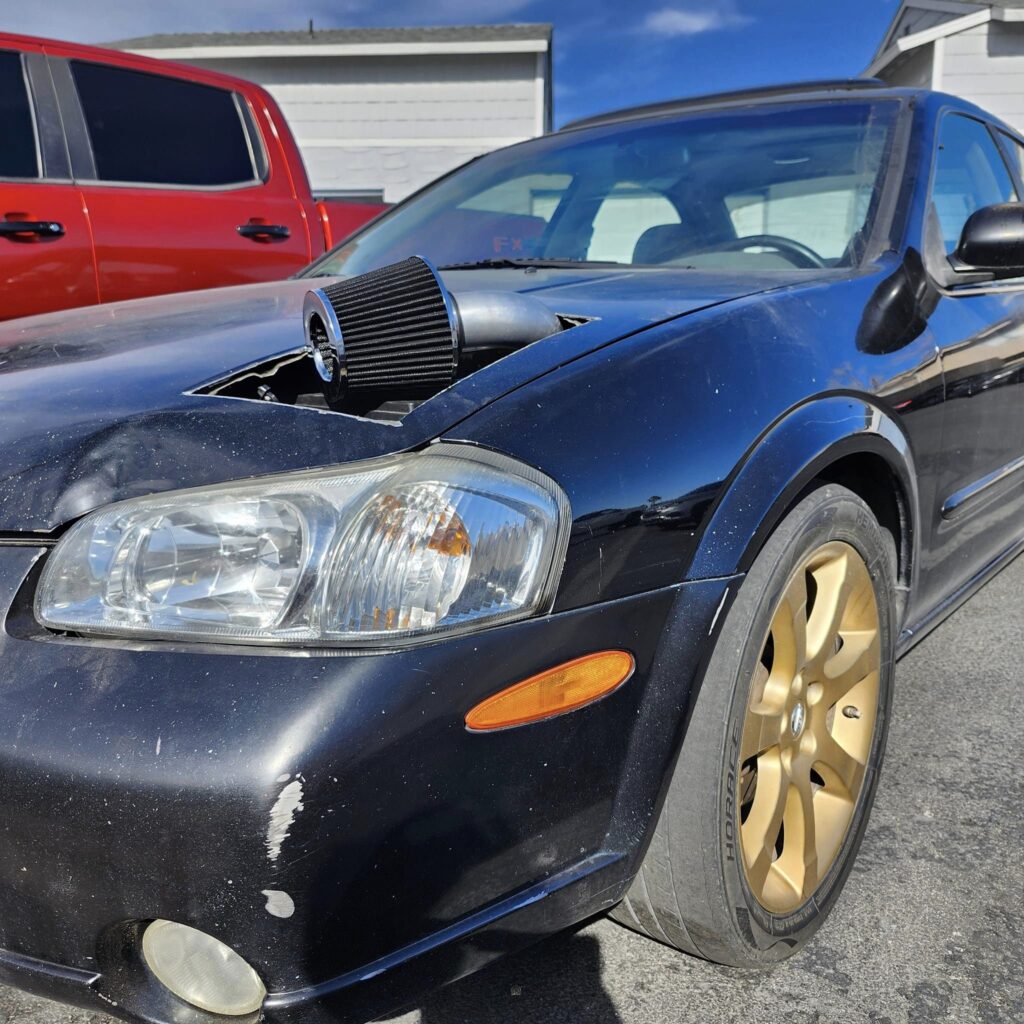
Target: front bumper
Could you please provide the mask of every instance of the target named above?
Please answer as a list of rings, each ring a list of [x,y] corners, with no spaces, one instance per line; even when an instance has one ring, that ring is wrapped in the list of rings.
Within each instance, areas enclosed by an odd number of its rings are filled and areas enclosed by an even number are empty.
[[[216,1021],[167,997],[137,959],[138,923],[160,917],[193,925],[231,945],[259,972],[270,992],[263,1014],[270,1021],[361,1020],[386,1012],[515,948],[614,904],[629,883],[681,736],[689,696],[729,581],[703,581],[398,652],[305,654],[210,646],[77,641],[46,636],[33,622],[27,607],[39,549],[0,546],[0,592],[6,623],[0,648],[0,945],[0,978],[36,992],[140,1021]],[[590,651],[615,647],[633,651],[638,671],[627,685],[596,705],[543,723],[482,736],[465,731],[463,714],[485,697],[538,671]]]

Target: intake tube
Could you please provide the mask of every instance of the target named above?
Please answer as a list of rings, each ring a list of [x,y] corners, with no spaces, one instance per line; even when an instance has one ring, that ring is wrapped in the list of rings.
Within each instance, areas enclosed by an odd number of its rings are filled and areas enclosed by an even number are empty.
[[[451,299],[456,312],[461,350],[521,347],[557,333],[563,328],[559,319],[547,306],[532,296],[513,291],[466,291],[451,294]]]

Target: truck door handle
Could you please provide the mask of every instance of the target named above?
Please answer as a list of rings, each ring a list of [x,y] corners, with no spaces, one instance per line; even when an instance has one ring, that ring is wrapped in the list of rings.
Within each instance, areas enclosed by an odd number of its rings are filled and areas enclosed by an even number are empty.
[[[60,222],[52,221],[0,220],[0,236],[31,236],[51,238],[62,237],[65,233],[65,228]]]
[[[243,237],[259,242],[264,242],[287,239],[290,235],[290,229],[284,225],[253,223],[251,222],[237,226],[238,233]]]

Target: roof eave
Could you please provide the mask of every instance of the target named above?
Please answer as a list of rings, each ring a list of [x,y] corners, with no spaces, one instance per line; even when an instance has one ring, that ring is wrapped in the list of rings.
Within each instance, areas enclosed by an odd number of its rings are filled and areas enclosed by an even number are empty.
[[[204,59],[240,59],[263,58],[387,56],[439,55],[495,53],[546,53],[550,47],[549,41],[540,39],[511,40],[390,43],[354,43],[312,44],[200,46],[135,48],[125,48],[125,51],[142,56],[184,61]]]
[[[873,77],[883,70],[898,57],[907,52],[995,20],[1004,21],[1024,21],[1024,9],[1008,9],[987,7],[922,31],[901,37],[893,44],[875,58],[862,74],[866,77]]]

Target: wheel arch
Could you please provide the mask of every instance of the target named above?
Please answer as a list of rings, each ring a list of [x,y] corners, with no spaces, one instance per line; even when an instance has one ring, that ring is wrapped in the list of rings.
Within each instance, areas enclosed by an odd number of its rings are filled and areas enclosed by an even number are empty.
[[[913,453],[902,427],[890,414],[863,396],[835,395],[805,403],[786,414],[758,439],[732,475],[711,513],[687,575],[692,579],[717,577],[746,572],[776,526],[810,489],[824,483],[842,484],[868,503],[881,525],[892,533],[896,544],[901,611],[911,588],[917,566],[919,506]]]

